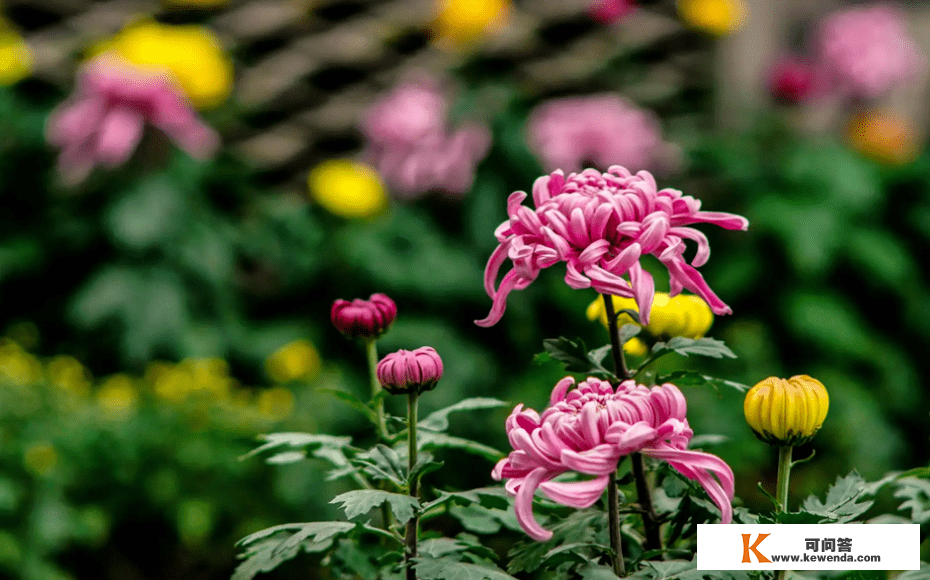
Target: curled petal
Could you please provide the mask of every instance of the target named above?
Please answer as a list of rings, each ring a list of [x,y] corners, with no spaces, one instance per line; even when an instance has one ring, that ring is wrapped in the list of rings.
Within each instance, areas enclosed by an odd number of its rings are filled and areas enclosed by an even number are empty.
[[[552,500],[563,505],[576,508],[587,508],[594,504],[603,494],[609,480],[609,476],[602,476],[597,478],[580,482],[545,482],[540,485],[540,489]]]
[[[543,468],[537,468],[523,479],[516,494],[514,506],[517,521],[529,536],[538,541],[546,541],[552,538],[552,533],[544,528],[535,520],[532,510],[532,501],[536,490],[547,475],[547,470]]]
[[[620,454],[615,446],[608,444],[602,444],[581,453],[570,449],[563,450],[561,454],[561,463],[570,469],[582,473],[593,475],[607,475],[616,469]]]
[[[575,384],[575,378],[568,376],[559,381],[554,388],[551,394],[549,406],[554,406],[559,401],[564,400],[567,392],[570,387]]]
[[[635,262],[630,268],[629,272],[633,295],[639,310],[641,324],[648,325],[655,291],[655,286],[651,274],[643,269],[639,262]]]
[[[502,317],[506,307],[506,301],[509,294],[514,288],[518,280],[516,270],[512,270],[504,276],[499,287],[493,296],[493,304],[491,310],[485,319],[475,321],[476,326],[489,327],[497,323]]]
[[[682,260],[675,259],[664,262],[669,271],[671,280],[680,287],[684,287],[698,295],[708,304],[713,312],[719,315],[726,314],[730,314],[732,311],[710,288],[700,273],[694,268],[686,263]]]
[[[703,452],[670,448],[643,449],[644,454],[668,461],[671,466],[690,479],[698,481],[721,511],[721,523],[732,523],[732,501],[734,494],[734,476],[731,468],[721,459],[713,455]]]

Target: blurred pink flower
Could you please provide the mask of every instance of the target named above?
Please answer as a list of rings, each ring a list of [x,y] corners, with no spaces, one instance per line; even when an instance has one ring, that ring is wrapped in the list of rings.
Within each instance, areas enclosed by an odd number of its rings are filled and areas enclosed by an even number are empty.
[[[394,193],[400,198],[415,198],[434,190],[453,195],[461,195],[470,190],[474,177],[475,167],[487,155],[491,139],[489,130],[483,125],[468,123],[454,130],[449,128],[448,115],[448,103],[437,82],[430,80],[419,80],[398,85],[368,110],[361,121],[361,130],[367,141],[364,157],[377,169]]]
[[[633,0],[595,0],[589,8],[589,13],[595,20],[606,23],[611,23],[619,21],[631,14],[635,8],[635,4]]]
[[[769,86],[773,96],[786,102],[795,103],[807,100],[821,90],[821,81],[819,71],[814,64],[802,58],[791,56],[785,56],[775,62],[769,74]]]
[[[213,155],[219,144],[219,138],[215,131],[201,121],[192,106],[170,77],[139,69],[112,55],[104,54],[85,65],[80,71],[75,92],[51,114],[46,127],[47,141],[62,149],[59,159],[59,168],[63,176],[72,183],[82,181],[98,164],[112,169],[127,161],[139,144],[147,124],[160,130],[193,157],[203,159]]]
[[[488,260],[484,280],[486,292],[493,300],[491,311],[485,319],[475,322],[480,326],[492,326],[502,318],[510,291],[525,289],[538,275],[541,270],[561,261],[566,263],[566,283],[574,289],[593,288],[603,294],[634,298],[643,323],[648,324],[655,288],[652,276],[640,265],[640,258],[648,253],[656,256],[669,270],[671,296],[685,288],[703,298],[715,314],[728,314],[732,310],[715,295],[696,268],[706,263],[711,253],[707,238],[697,230],[686,226],[699,223],[707,223],[733,230],[746,230],[749,222],[741,216],[727,213],[700,211],[701,202],[674,189],[658,190],[653,176],[645,170],[633,175],[624,167],[614,166],[605,174],[591,168],[565,177],[561,170],[535,180],[532,193],[535,210],[521,204],[528,195],[521,190],[510,195],[507,204],[508,219],[494,231],[500,244]],[[685,240],[697,242],[697,251],[690,265],[684,260]],[[509,257],[514,266],[495,289],[499,269]]]
[[[529,145],[544,164],[544,170],[580,171],[586,164],[593,164],[601,170],[615,164],[655,170],[669,155],[669,146],[662,141],[660,122],[654,114],[615,94],[597,94],[588,96],[560,98],[544,102],[535,108],[530,115],[527,128]]]
[[[535,520],[532,513],[532,500],[537,488],[555,502],[572,507],[583,508],[593,505],[602,495],[621,457],[637,452],[666,461],[675,469],[690,479],[698,481],[721,511],[721,523],[731,523],[734,477],[731,468],[722,460],[714,455],[686,449],[693,435],[686,418],[686,400],[677,387],[669,383],[649,389],[630,380],[624,381],[614,390],[610,383],[596,378],[589,378],[569,392],[576,379],[568,376],[555,385],[548,408],[541,415],[518,404],[507,420],[506,429],[513,451],[495,466],[492,475],[496,480],[508,479],[504,487],[515,499],[516,519],[529,536],[539,541],[547,541],[553,535]],[[555,482],[550,480],[570,470],[595,477],[589,480],[574,482]]]
[[[837,11],[827,16],[819,26],[817,44],[819,63],[837,89],[853,97],[876,98],[909,79],[925,62],[923,55],[908,31],[902,15],[894,6],[882,4],[875,4]]]

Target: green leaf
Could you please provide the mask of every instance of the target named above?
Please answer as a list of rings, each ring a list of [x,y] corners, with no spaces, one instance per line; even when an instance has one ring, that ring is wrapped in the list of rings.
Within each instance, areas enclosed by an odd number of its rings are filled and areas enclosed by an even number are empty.
[[[443,558],[455,554],[461,554],[491,560],[497,559],[496,553],[480,544],[477,537],[467,534],[460,534],[454,538],[439,538],[423,540],[418,543],[418,554],[429,556],[434,559]]]
[[[841,523],[846,523],[865,513],[872,505],[873,501],[858,501],[865,499],[871,495],[866,491],[864,479],[855,470],[845,477],[837,477],[836,481],[828,490],[825,501],[821,501],[815,496],[810,496],[803,502],[803,510],[811,514],[821,516],[830,522]]]
[[[418,423],[418,428],[438,432],[442,432],[449,428],[449,415],[455,412],[476,410],[492,409],[511,405],[508,403],[497,399],[480,397],[475,397],[462,400],[450,406],[432,413]]]
[[[366,514],[372,509],[386,503],[390,505],[391,510],[401,525],[411,519],[420,507],[419,501],[415,498],[405,495],[379,490],[354,490],[338,495],[328,503],[340,504],[349,519]]]
[[[416,569],[418,580],[517,580],[492,564],[478,564],[461,562],[448,558],[417,558],[416,563]]]
[[[532,572],[540,568],[545,557],[551,550],[569,541],[577,543],[594,543],[599,528],[603,527],[605,519],[602,512],[595,510],[580,510],[572,513],[567,517],[553,525],[547,526],[553,533],[553,538],[544,542],[519,541],[509,552],[510,560],[507,571],[511,573],[526,572]]]
[[[447,492],[439,490],[440,497],[424,506],[424,511],[450,502],[462,505],[467,505],[476,504],[486,508],[490,508],[502,510],[507,510],[511,508],[511,502],[510,497],[502,486],[490,487],[478,488],[466,491],[458,492]]]
[[[639,335],[642,330],[641,326],[634,324],[624,324],[619,331],[620,344],[623,345],[635,336]]]
[[[434,461],[430,453],[424,453],[419,456],[416,464],[408,476],[407,480],[409,485],[410,478],[415,477],[420,480],[425,475],[441,468],[445,463]]]
[[[602,366],[601,362],[603,355],[599,360],[591,354],[596,353],[600,354],[601,349],[589,352],[581,339],[572,340],[564,337],[560,337],[556,339],[547,339],[543,341],[545,350],[550,357],[563,363],[566,371],[608,377],[615,376],[609,370]]]
[[[187,211],[183,196],[167,174],[160,174],[140,180],[137,186],[118,199],[107,211],[106,222],[109,230],[115,240],[126,247],[135,250],[144,250],[164,241],[169,240],[180,232],[186,221],[184,218]]]
[[[503,453],[495,449],[475,441],[448,435],[441,433],[435,433],[427,431],[422,431],[418,433],[418,448],[423,449],[450,448],[460,449],[478,455],[495,462],[504,457]]]
[[[356,523],[330,521],[279,525],[250,535],[238,542],[236,546],[243,547],[246,551],[239,557],[244,560],[236,569],[231,580],[250,580],[257,574],[271,571],[283,562],[292,558],[302,551],[307,552],[321,552],[329,549],[337,538],[346,535],[357,527]]]
[[[600,555],[613,553],[613,548],[603,545],[590,542],[573,542],[566,543],[551,549],[544,555],[541,565],[547,568],[552,569],[567,562],[584,563],[589,562],[596,558],[595,553]]]
[[[618,580],[618,578],[611,567],[592,563],[589,563],[578,568],[577,573],[581,576],[581,580]]]
[[[666,342],[660,342],[655,345],[652,350],[652,357],[656,358],[668,352],[673,352],[685,356],[693,355],[704,356],[715,358],[737,358],[735,354],[722,341],[706,337],[698,339],[694,339],[683,337],[675,337]]]
[[[357,396],[350,392],[335,388],[319,388],[318,391],[324,393],[332,395],[365,415],[372,423],[376,423],[378,419],[376,412]]]
[[[718,391],[722,387],[732,388],[742,393],[744,393],[749,390],[749,386],[736,382],[709,376],[693,371],[684,370],[673,372],[667,375],[661,376],[655,379],[657,384],[672,383],[679,387],[710,387]]]
[[[281,447],[288,451],[295,449],[320,447],[334,449],[343,449],[351,443],[351,437],[340,437],[324,434],[312,434],[291,432],[276,433],[259,436],[259,439],[266,441],[266,443],[240,457],[243,460],[269,450],[281,451]]]
[[[930,522],[930,481],[924,479],[913,477],[908,477],[898,481],[898,487],[893,495],[897,498],[906,500],[900,504],[899,510],[911,510],[911,519],[914,523],[923,524]]]
[[[379,444],[370,450],[359,454],[351,460],[352,464],[362,469],[375,479],[387,480],[392,482],[399,487],[405,486],[407,479],[406,469],[402,460],[395,450],[383,444]]]

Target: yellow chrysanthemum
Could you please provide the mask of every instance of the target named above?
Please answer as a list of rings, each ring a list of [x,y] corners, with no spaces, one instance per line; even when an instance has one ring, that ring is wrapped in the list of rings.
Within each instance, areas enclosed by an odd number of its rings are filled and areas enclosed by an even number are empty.
[[[23,38],[4,21],[0,18],[0,85],[8,85],[13,84],[26,77],[32,72],[33,60],[33,53]]]
[[[23,386],[41,381],[43,371],[41,362],[34,356],[26,351],[17,343],[8,339],[3,339],[0,343],[0,383],[5,382],[16,385]]]
[[[39,476],[44,476],[50,473],[57,465],[58,457],[56,450],[50,443],[35,443],[26,448],[24,452],[23,463],[30,471]]]
[[[100,387],[96,395],[97,402],[107,412],[116,416],[125,416],[135,409],[138,397],[133,380],[126,374],[116,374],[107,378]]]
[[[92,374],[78,360],[73,357],[65,355],[60,355],[53,358],[48,364],[46,370],[49,379],[53,385],[63,390],[79,396],[84,396],[88,394],[92,381]]]
[[[506,0],[438,0],[438,12],[432,27],[435,37],[440,44],[458,48],[473,43],[504,24],[510,13],[510,3]]]
[[[696,339],[704,336],[713,324],[713,314],[707,304],[698,296],[680,294],[670,298],[667,293],[656,293],[650,313],[650,321],[644,330],[654,338],[666,339],[677,336]],[[598,297],[587,309],[586,315],[590,321],[598,320],[606,327],[608,322],[602,297]],[[634,299],[612,296],[612,302],[616,312],[626,309],[639,311]],[[624,345],[624,350],[629,354],[645,353],[646,344],[635,338]],[[618,318],[618,327],[627,324],[635,324],[631,317],[622,313]]]
[[[224,51],[217,37],[206,28],[192,25],[167,25],[148,20],[131,25],[97,48],[96,54],[110,50],[132,63],[144,68],[167,70],[173,75],[192,103],[199,108],[214,107],[225,101],[231,92],[233,81],[233,68],[231,60]]]
[[[305,340],[297,340],[281,347],[267,358],[265,362],[265,370],[268,376],[275,382],[281,384],[296,380],[308,380],[314,377],[320,369],[320,361],[318,353],[311,343]]]
[[[689,26],[714,35],[725,35],[733,32],[743,24],[746,16],[746,8],[741,0],[678,0],[678,11],[681,17]]]
[[[758,383],[748,391],[744,403],[744,412],[747,422],[756,435],[767,443],[775,445],[798,445],[809,442],[821,427],[827,415],[829,404],[829,398],[824,385],[817,380],[806,375],[798,375],[786,380],[775,377],[770,377]]]
[[[381,212],[387,207],[388,199],[383,185],[376,171],[368,165],[345,159],[336,159],[323,162],[310,171],[308,178],[308,184],[310,195],[315,201],[331,213],[346,218],[361,218],[373,216]]]
[[[919,154],[919,145],[917,137],[912,125],[904,119],[889,113],[877,111],[871,111],[856,116],[849,125],[848,132],[848,139],[851,146],[862,154],[878,162],[890,165],[902,165],[913,161]]]
[[[284,420],[293,410],[294,402],[293,394],[288,389],[281,387],[276,387],[259,392],[257,396],[256,401],[256,408],[259,413],[267,418],[276,421]]]

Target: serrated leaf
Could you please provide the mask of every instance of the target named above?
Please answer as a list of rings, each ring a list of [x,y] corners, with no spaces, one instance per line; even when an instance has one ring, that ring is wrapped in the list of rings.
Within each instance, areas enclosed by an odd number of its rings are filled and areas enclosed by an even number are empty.
[[[497,399],[481,397],[475,397],[462,400],[455,404],[432,413],[417,424],[419,429],[424,429],[436,432],[442,432],[449,428],[449,415],[455,412],[476,410],[492,409],[511,405],[508,403]]]
[[[904,500],[899,507],[899,510],[910,510],[911,514],[911,519],[914,523],[921,524],[930,522],[930,481],[924,479],[913,477],[908,477],[900,480],[894,494],[896,498]]]
[[[656,378],[656,383],[660,384],[667,383],[672,383],[679,387],[711,387],[718,391],[720,387],[725,387],[732,388],[740,392],[744,393],[749,390],[749,386],[739,383],[705,375],[694,371],[683,370],[673,372],[669,374]]]
[[[660,342],[655,345],[652,350],[652,358],[658,357],[668,352],[673,352],[685,356],[695,355],[716,358],[737,358],[735,354],[727,347],[723,341],[706,337],[698,339],[694,339],[682,337],[675,337],[666,342]]]
[[[418,433],[418,448],[423,449],[452,448],[459,449],[484,457],[489,460],[495,462],[504,457],[503,453],[486,445],[470,440],[441,433],[437,433],[428,431],[422,431]]]
[[[635,336],[639,335],[642,330],[642,327],[634,324],[625,324],[619,329],[620,344],[623,345]]]
[[[601,554],[609,554],[613,551],[610,547],[599,544],[587,542],[573,542],[560,545],[551,549],[544,555],[541,565],[551,569],[567,562],[585,563],[594,559],[594,552]]]
[[[872,505],[873,501],[857,501],[869,497],[865,490],[865,483],[861,476],[855,470],[845,477],[838,477],[835,483],[829,487],[825,502],[814,496],[810,496],[803,502],[803,511],[821,516],[828,521],[838,523],[846,523],[865,513]]]
[[[611,345],[607,345],[594,349],[588,352],[588,358],[593,361],[601,365],[603,365],[604,360],[610,352],[612,347]]]
[[[497,558],[496,553],[488,548],[481,545],[477,538],[469,534],[460,534],[455,538],[437,538],[420,541],[418,545],[418,553],[435,559],[442,558],[455,554],[492,560]],[[456,559],[460,561],[461,557]]]
[[[612,373],[591,356],[582,340],[577,338],[573,340],[563,337],[555,339],[545,339],[543,343],[545,350],[551,358],[561,361],[568,372],[582,373],[608,377],[614,377]]]
[[[367,514],[370,510],[383,504],[388,503],[398,523],[402,524],[410,520],[420,507],[419,501],[415,498],[405,495],[379,490],[354,490],[339,495],[332,499],[329,503],[340,504],[349,520],[361,515]]]
[[[577,573],[581,576],[581,580],[620,580],[611,567],[592,563],[588,563],[578,568]]]
[[[359,454],[351,460],[352,464],[360,468],[375,479],[391,481],[400,487],[405,486],[407,479],[406,469],[403,462],[395,450],[383,444],[379,444],[370,450]]]
[[[419,580],[516,580],[515,578],[496,567],[489,564],[478,564],[462,562],[447,558],[417,558],[416,563],[416,572]]]
[[[447,492],[439,490],[440,497],[424,506],[424,511],[437,506],[452,502],[461,505],[466,505],[477,504],[483,507],[494,509],[507,510],[511,508],[511,502],[510,497],[503,487],[485,487],[459,492]]]
[[[510,560],[507,571],[511,573],[526,572],[533,572],[540,567],[545,556],[549,551],[568,541],[594,543],[598,527],[603,527],[605,519],[602,512],[594,510],[581,510],[574,512],[564,519],[548,527],[553,533],[553,537],[546,542],[524,541],[518,542],[509,552]]]
[[[352,442],[350,437],[339,437],[323,434],[313,434],[290,432],[288,433],[276,433],[259,436],[259,439],[266,441],[266,443],[240,457],[243,460],[266,451],[283,447],[297,448],[316,447],[321,447],[335,449],[341,449],[346,447]]]
[[[354,523],[329,521],[279,525],[254,533],[239,541],[236,545],[245,549],[245,553],[240,556],[243,560],[236,569],[231,580],[250,580],[257,574],[270,571],[285,561],[292,558],[301,552],[319,552],[329,549],[337,538],[346,535],[358,526]]]
[[[289,451],[276,454],[267,458],[265,463],[272,464],[286,464],[298,462],[306,459],[306,453],[303,451]]]
[[[350,392],[335,388],[319,388],[318,391],[324,393],[334,396],[365,415],[370,421],[374,423],[378,420],[376,412],[357,396]]]

